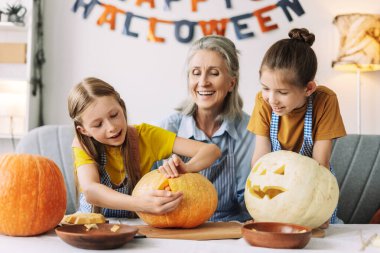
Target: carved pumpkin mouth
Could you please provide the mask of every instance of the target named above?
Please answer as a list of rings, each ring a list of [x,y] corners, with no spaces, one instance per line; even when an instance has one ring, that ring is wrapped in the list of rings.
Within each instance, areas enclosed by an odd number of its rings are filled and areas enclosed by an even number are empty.
[[[258,185],[255,185],[251,186],[251,183],[249,179],[248,178],[247,183],[248,189],[252,196],[257,198],[262,199],[266,196],[270,199],[272,199],[282,193],[286,191],[287,190],[282,187],[278,186],[266,186],[262,188]]]

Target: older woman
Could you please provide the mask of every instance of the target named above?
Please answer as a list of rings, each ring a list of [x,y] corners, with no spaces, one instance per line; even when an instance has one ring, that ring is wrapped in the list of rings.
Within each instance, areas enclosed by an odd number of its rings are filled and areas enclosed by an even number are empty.
[[[245,221],[251,218],[245,208],[244,197],[245,182],[250,170],[250,161],[253,152],[254,136],[246,130],[249,119],[249,115],[242,111],[243,102],[238,92],[239,76],[239,69],[238,52],[233,42],[225,37],[212,35],[204,37],[194,42],[189,50],[187,62],[187,74],[189,97],[177,110],[179,111],[165,120],[160,126],[174,132],[179,136],[204,142],[216,144],[221,149],[223,156],[210,167],[201,172],[205,176],[214,184],[218,193],[218,207],[210,221],[228,221],[232,220]]]

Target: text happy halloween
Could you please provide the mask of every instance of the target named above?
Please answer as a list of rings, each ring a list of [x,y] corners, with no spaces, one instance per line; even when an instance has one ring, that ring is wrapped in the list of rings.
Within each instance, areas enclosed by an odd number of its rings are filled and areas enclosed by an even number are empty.
[[[228,18],[195,21],[185,20],[179,20],[175,21],[165,20],[154,17],[146,17],[123,10],[113,5],[103,3],[98,0],[91,0],[85,3],[84,0],[76,0],[72,11],[76,13],[79,9],[83,10],[83,18],[86,19],[91,13],[94,7],[97,6],[104,8],[103,12],[97,21],[97,25],[109,24],[111,30],[115,30],[117,16],[121,15],[125,16],[123,31],[122,33],[127,36],[136,37],[140,34],[131,27],[132,20],[137,19],[146,20],[149,25],[149,29],[147,33],[147,37],[148,41],[157,42],[165,42],[165,37],[159,37],[156,33],[159,25],[164,24],[174,26],[174,32],[176,40],[182,43],[187,43],[193,40],[194,34],[194,30],[196,26],[200,27],[204,36],[214,34],[225,36],[227,24],[232,23],[236,36],[240,40],[254,37],[254,32],[249,31],[247,23],[243,21],[252,18],[256,18],[260,28],[263,33],[279,28],[277,24],[273,24],[271,17],[267,14],[275,8],[281,8],[286,17],[289,22],[293,21],[290,10],[298,16],[302,16],[305,12],[298,0],[281,0],[274,4],[253,11],[248,13]],[[142,2],[149,2],[151,7],[154,8],[154,0],[137,0],[136,5],[141,5]],[[197,11],[197,5],[198,1],[207,1],[205,0],[192,0],[192,11]],[[170,2],[179,0],[165,0],[167,8],[170,9]],[[226,0],[226,7],[231,9],[231,0]]]

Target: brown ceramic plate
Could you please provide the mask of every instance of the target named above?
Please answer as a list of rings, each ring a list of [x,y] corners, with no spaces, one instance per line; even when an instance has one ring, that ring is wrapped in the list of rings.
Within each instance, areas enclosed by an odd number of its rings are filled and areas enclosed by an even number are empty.
[[[253,223],[247,224],[242,227],[242,233],[244,238],[250,245],[254,246],[270,248],[277,248],[290,249],[303,248],[307,245],[310,240],[311,236],[311,228],[298,225],[292,224],[273,222],[257,222]]]
[[[77,225],[65,226],[59,227],[55,229],[56,234],[65,242],[71,245],[79,248],[88,249],[112,249],[120,247],[129,241],[133,239],[138,230],[138,228],[123,224],[97,224],[97,228],[93,228],[88,231],[84,225]],[[111,228],[115,225],[120,226],[116,232],[111,231]]]

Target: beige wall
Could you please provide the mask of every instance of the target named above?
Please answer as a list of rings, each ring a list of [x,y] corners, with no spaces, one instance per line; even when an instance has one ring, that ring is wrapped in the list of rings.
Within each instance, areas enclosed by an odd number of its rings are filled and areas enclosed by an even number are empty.
[[[86,76],[97,76],[114,85],[124,97],[132,123],[148,122],[156,124],[164,117],[173,112],[173,108],[186,96],[186,87],[184,73],[184,61],[189,44],[183,44],[176,41],[172,28],[163,26],[157,30],[158,35],[167,38],[165,43],[153,43],[146,40],[147,23],[141,22],[134,24],[134,30],[140,32],[140,38],[129,37],[122,34],[124,18],[118,19],[115,31],[111,31],[107,25],[100,27],[95,24],[101,13],[100,7],[96,7],[87,20],[82,18],[81,12],[75,13],[71,11],[74,0],[58,0],[54,1],[45,1],[45,13],[44,18],[46,61],[45,70],[45,109],[44,113],[47,124],[70,123],[67,113],[66,98],[71,87]],[[244,100],[244,110],[249,113],[253,110],[255,94],[261,89],[258,83],[258,69],[265,50],[275,41],[286,37],[289,30],[295,27],[305,27],[316,34],[316,41],[313,47],[318,57],[319,65],[317,76],[318,83],[326,85],[334,90],[338,95],[344,122],[349,133],[356,133],[356,97],[355,74],[336,72],[331,67],[331,63],[337,55],[338,39],[337,31],[332,22],[335,15],[353,12],[380,13],[380,5],[374,0],[321,0],[317,1],[299,0],[306,13],[299,17],[291,12],[294,21],[289,23],[283,12],[279,8],[267,13],[280,28],[266,33],[261,32],[256,19],[247,19],[248,31],[255,32],[255,37],[243,40],[238,40],[231,25],[227,26],[227,36],[234,40],[241,53],[241,85],[240,90]],[[172,8],[170,12],[163,11],[164,0],[156,0],[156,9],[150,9],[147,4],[137,8],[132,1],[113,1],[109,2],[121,8],[143,16],[163,18],[171,20],[187,19],[196,20],[229,17],[247,13],[277,2],[277,1],[262,1],[232,0],[233,9],[226,9],[224,0],[209,0],[199,4],[198,13],[192,13],[189,6],[189,1],[172,2]],[[368,134],[380,134],[380,109],[380,72],[362,74],[362,132]],[[201,37],[200,31],[196,31],[195,38]]]

